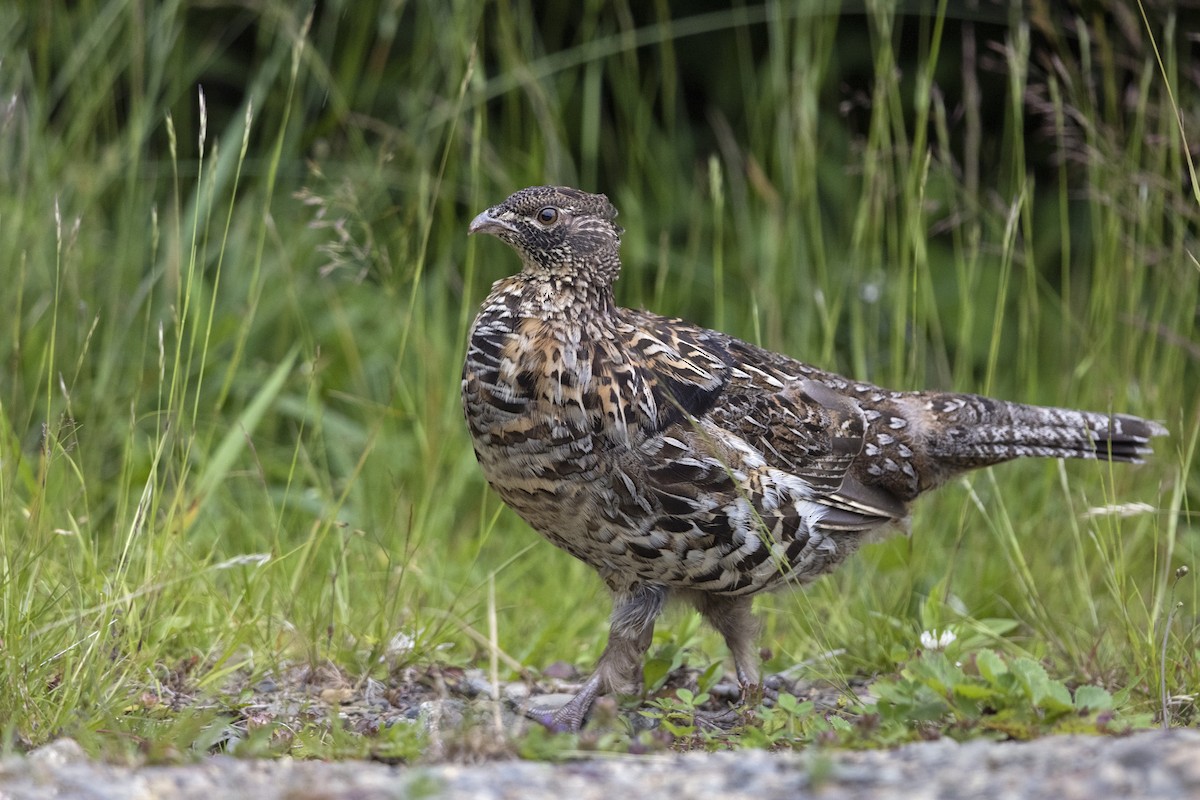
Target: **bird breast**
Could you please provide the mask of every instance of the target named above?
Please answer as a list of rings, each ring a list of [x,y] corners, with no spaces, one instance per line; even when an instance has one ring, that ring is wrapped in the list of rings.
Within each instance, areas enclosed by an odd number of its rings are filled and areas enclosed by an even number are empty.
[[[573,325],[551,325],[540,319],[483,313],[477,321],[469,343],[463,378],[463,403],[478,458],[489,481],[504,495],[533,481],[542,485],[562,480],[585,481],[593,478],[600,452],[619,446],[630,446],[645,437],[638,423],[654,413],[652,397],[636,370],[629,365],[611,337]]]

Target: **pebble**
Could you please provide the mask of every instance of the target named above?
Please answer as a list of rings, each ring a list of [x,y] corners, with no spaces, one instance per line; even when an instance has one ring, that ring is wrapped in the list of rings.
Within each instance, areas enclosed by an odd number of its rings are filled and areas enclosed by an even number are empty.
[[[1028,743],[976,741],[961,744],[948,740],[907,745],[888,751],[840,751],[825,749],[772,753],[759,750],[671,755],[597,757],[557,764],[502,760],[478,765],[391,766],[370,762],[340,762],[241,760],[217,755],[191,765],[132,768],[89,761],[75,742],[64,738],[23,756],[0,760],[0,797],[27,800],[69,797],[81,800],[209,800],[213,797],[253,797],[257,800],[319,797],[370,800],[416,796],[431,798],[471,797],[482,800],[535,799],[610,800],[615,796],[765,800],[819,797],[823,800],[968,797],[983,800],[1081,800],[1104,797],[1179,799],[1200,796],[1200,731],[1143,732],[1126,738],[1069,736],[1049,737]]]
[[[502,691],[504,698],[510,702],[519,703],[528,700],[531,695],[531,689],[527,684],[519,682],[513,682],[505,685]]]

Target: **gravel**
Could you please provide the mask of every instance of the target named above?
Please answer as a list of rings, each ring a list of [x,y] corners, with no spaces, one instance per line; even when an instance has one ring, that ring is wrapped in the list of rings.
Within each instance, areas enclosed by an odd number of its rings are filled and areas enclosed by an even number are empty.
[[[676,798],[822,798],[1050,798],[1066,800],[1114,797],[1167,799],[1200,797],[1200,732],[1193,730],[1142,733],[1124,738],[1069,736],[1046,738],[1029,743],[973,741],[962,745],[949,740],[907,745],[893,750],[859,752],[828,750],[772,753],[761,751],[597,758],[554,764],[503,760],[478,765],[391,766],[370,762],[339,762],[243,760],[217,755],[191,765],[131,768],[89,761],[77,743],[63,738],[23,756],[0,760],[0,799],[37,800],[66,797],[93,800],[173,798],[203,800],[228,797],[280,800],[407,798],[568,798],[578,800],[665,796]]]

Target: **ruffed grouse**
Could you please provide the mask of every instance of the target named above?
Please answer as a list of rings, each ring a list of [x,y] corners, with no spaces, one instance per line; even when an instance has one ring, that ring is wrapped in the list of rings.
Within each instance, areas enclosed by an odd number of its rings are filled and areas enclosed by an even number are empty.
[[[636,692],[655,621],[670,596],[686,599],[724,636],[744,693],[759,684],[751,596],[790,582],[806,583],[830,571],[873,534],[906,518],[911,500],[964,471],[1025,456],[1139,461],[1151,437],[1167,434],[1162,425],[1130,416],[1028,406],[967,394],[891,391],[833,374],[712,330],[615,304],[612,286],[620,270],[618,212],[605,196],[563,187],[531,187],[474,217],[468,232],[494,234],[517,251],[523,264],[520,274],[495,282],[471,329],[462,382],[462,398],[477,460],[498,495],[539,533],[597,570],[615,597],[608,644],[593,674],[576,696],[546,721],[559,728],[577,729],[601,692]]]

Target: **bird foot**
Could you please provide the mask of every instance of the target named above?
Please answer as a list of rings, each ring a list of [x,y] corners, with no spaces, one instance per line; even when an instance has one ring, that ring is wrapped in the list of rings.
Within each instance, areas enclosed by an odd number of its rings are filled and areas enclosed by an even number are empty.
[[[741,687],[738,703],[742,708],[749,707],[754,708],[762,705],[764,698],[777,699],[778,695],[777,691],[769,688],[762,683],[757,681],[750,683],[743,683]]]
[[[530,703],[521,709],[523,715],[541,725],[552,733],[566,733],[580,731],[591,708],[593,698],[587,697],[582,692],[557,705],[556,701],[561,701],[561,696],[547,696],[532,699]],[[539,701],[542,705],[532,706],[533,701]]]

